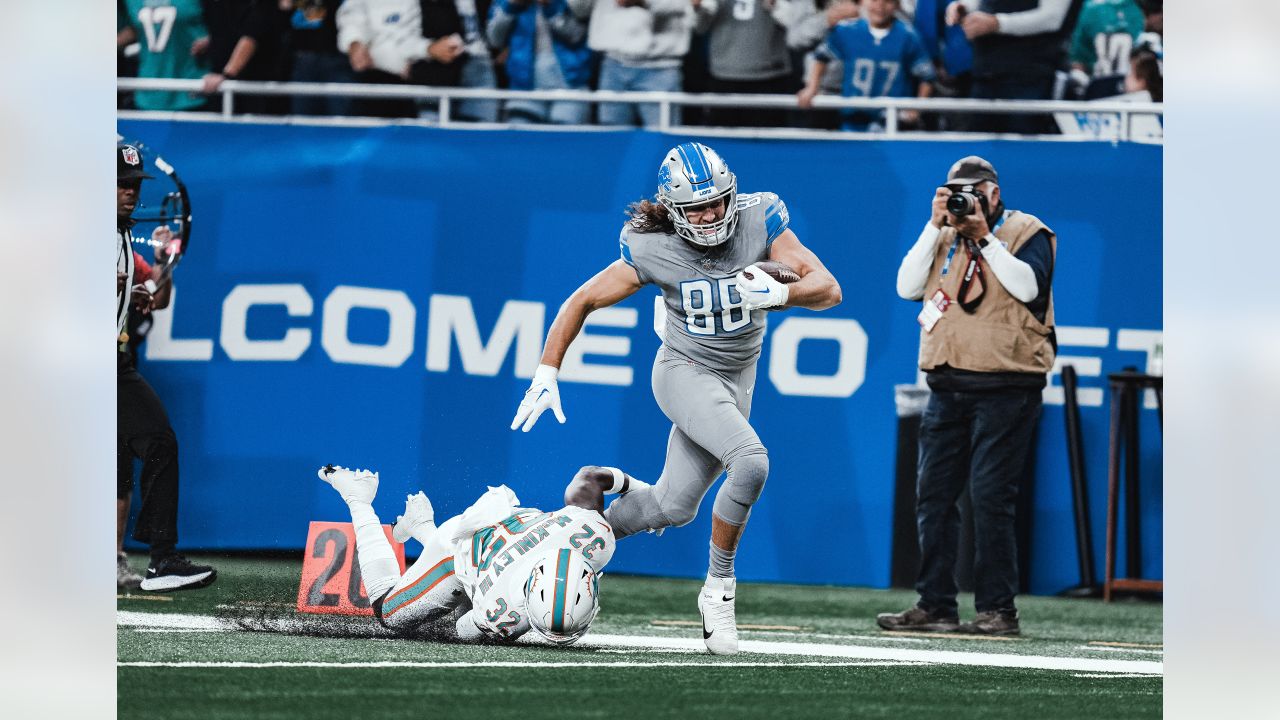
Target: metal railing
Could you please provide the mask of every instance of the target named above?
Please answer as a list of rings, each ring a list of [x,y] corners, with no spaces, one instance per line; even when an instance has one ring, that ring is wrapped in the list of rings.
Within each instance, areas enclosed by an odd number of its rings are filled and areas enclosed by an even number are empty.
[[[692,128],[674,121],[674,108],[687,106],[708,107],[744,107],[801,110],[794,95],[708,94],[677,92],[631,92],[576,90],[516,90],[381,84],[224,81],[217,92],[222,98],[221,116],[234,117],[236,95],[338,97],[438,101],[437,120],[408,121],[413,124],[447,127],[495,127],[491,124],[458,121],[451,117],[456,102],[467,100],[577,101],[595,103],[650,103],[659,105],[659,132],[685,131]],[[1130,141],[1132,121],[1135,116],[1163,116],[1163,103],[1118,101],[992,100],[937,98],[855,98],[821,94],[814,99],[813,109],[886,110],[884,133],[838,133],[883,138],[908,137],[916,138],[961,135],[971,138],[978,133],[944,133],[900,130],[897,111],[912,110],[928,113],[1015,114],[1087,113],[1092,116],[1113,116],[1117,122],[1116,136],[1075,138],[1071,139]],[[203,85],[199,79],[117,78],[117,89],[123,91],[151,90],[200,93]],[[718,128],[720,134],[744,134],[764,136],[811,134],[827,137],[837,134],[828,131],[787,128]]]

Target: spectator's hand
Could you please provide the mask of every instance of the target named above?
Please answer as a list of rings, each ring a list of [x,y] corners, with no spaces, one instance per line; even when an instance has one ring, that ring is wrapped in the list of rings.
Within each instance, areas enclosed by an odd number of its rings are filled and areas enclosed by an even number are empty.
[[[951,216],[951,222],[961,236],[976,240],[985,237],[990,231],[989,227],[980,207],[976,207],[973,213],[963,216]]]
[[[819,88],[807,86],[797,93],[798,106],[802,108],[811,108],[815,97],[819,94]]]
[[[944,21],[946,25],[951,26],[959,24],[967,12],[967,10],[959,0],[955,0],[947,5],[944,15]]]
[[[133,285],[131,299],[133,308],[139,312],[144,314],[148,313],[153,309],[155,300],[150,291],[142,284]]]
[[[826,20],[828,27],[833,27],[840,22],[847,19],[857,19],[860,15],[859,6],[851,0],[836,0],[826,9]]]
[[[998,32],[1000,24],[994,15],[983,12],[966,13],[963,22],[963,30],[967,39],[972,40],[979,37]]]
[[[952,191],[946,187],[937,187],[932,204],[930,223],[940,229],[947,225],[949,214],[946,208],[947,199],[952,195]]]
[[[117,271],[117,294],[121,293],[124,289],[128,278],[127,274]]]
[[[363,43],[357,41],[350,44],[348,51],[349,62],[353,71],[358,73],[367,71],[373,67],[373,61],[367,46]]]
[[[920,122],[920,112],[917,110],[901,110],[899,113],[899,123],[903,125],[918,126]]]
[[[221,85],[225,80],[225,76],[220,73],[208,73],[203,76],[202,83],[202,88],[201,92],[206,95],[209,95],[217,92]]]
[[[191,56],[203,55],[207,50],[209,45],[209,38],[207,35],[196,39],[192,43],[190,49]]]
[[[460,35],[455,33],[437,39],[428,46],[428,56],[435,61],[446,64],[455,61],[465,50],[465,45]]]

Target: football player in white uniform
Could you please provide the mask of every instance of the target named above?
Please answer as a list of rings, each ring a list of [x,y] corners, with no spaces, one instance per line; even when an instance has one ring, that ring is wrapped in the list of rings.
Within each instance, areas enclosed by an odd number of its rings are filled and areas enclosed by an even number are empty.
[[[612,557],[616,543],[613,531],[602,515],[604,495],[626,492],[645,485],[614,468],[583,467],[565,489],[565,507],[553,513],[518,507],[519,499],[506,485],[492,487],[464,512],[437,526],[431,503],[422,492],[408,497],[405,514],[397,519],[392,535],[400,543],[412,538],[424,546],[420,557],[403,575],[372,506],[379,479],[377,472],[325,465],[317,474],[335,488],[347,503],[355,527],[357,561],[377,619],[388,628],[402,632],[445,630],[451,624],[459,640],[514,640],[531,629],[554,644],[570,644],[583,636],[598,613],[598,575]]]

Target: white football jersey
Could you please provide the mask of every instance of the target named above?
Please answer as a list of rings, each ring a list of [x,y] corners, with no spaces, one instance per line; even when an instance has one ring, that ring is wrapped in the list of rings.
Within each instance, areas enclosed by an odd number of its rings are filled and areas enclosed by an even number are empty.
[[[600,572],[612,557],[616,544],[613,530],[598,511],[567,505],[559,511],[548,513],[533,509],[518,509],[508,517],[456,542],[454,557],[455,573],[471,600],[473,607],[468,616],[483,633],[513,640],[530,629],[524,603],[524,586],[537,561],[564,548],[570,548],[582,554],[596,572]]]

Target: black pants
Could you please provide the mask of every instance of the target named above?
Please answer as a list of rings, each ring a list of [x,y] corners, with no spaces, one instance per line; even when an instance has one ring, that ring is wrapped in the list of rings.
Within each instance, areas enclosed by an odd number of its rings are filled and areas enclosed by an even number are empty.
[[[1051,99],[1055,77],[1051,73],[1043,76],[974,76],[971,90],[973,98],[985,99],[1040,100]],[[980,132],[1034,134],[1052,132],[1055,125],[1051,115],[1019,114],[1004,115],[983,113],[974,115],[972,130]]]
[[[715,126],[740,127],[787,127],[793,125],[792,112],[786,109],[769,108],[713,107],[709,113],[709,124]],[[735,94],[791,94],[799,90],[793,85],[792,76],[788,74],[775,78],[748,81],[724,80],[711,77],[709,81],[709,90],[716,93]]]
[[[132,458],[142,459],[141,482],[141,505],[132,538],[149,545],[153,556],[162,555],[176,548],[179,488],[178,443],[160,398],[140,374],[125,353],[118,353],[117,404],[118,462],[118,498],[125,498],[132,490]]]
[[[938,616],[957,616],[955,567],[960,523],[957,502],[967,482],[974,515],[975,552],[974,571],[976,612],[1012,612],[1019,584],[1015,525],[1017,496],[1026,471],[1031,442],[1041,407],[1041,390],[1019,390],[999,393],[933,392],[921,420],[917,488],[917,527],[921,553],[921,568],[916,588],[920,596],[919,606]]]

